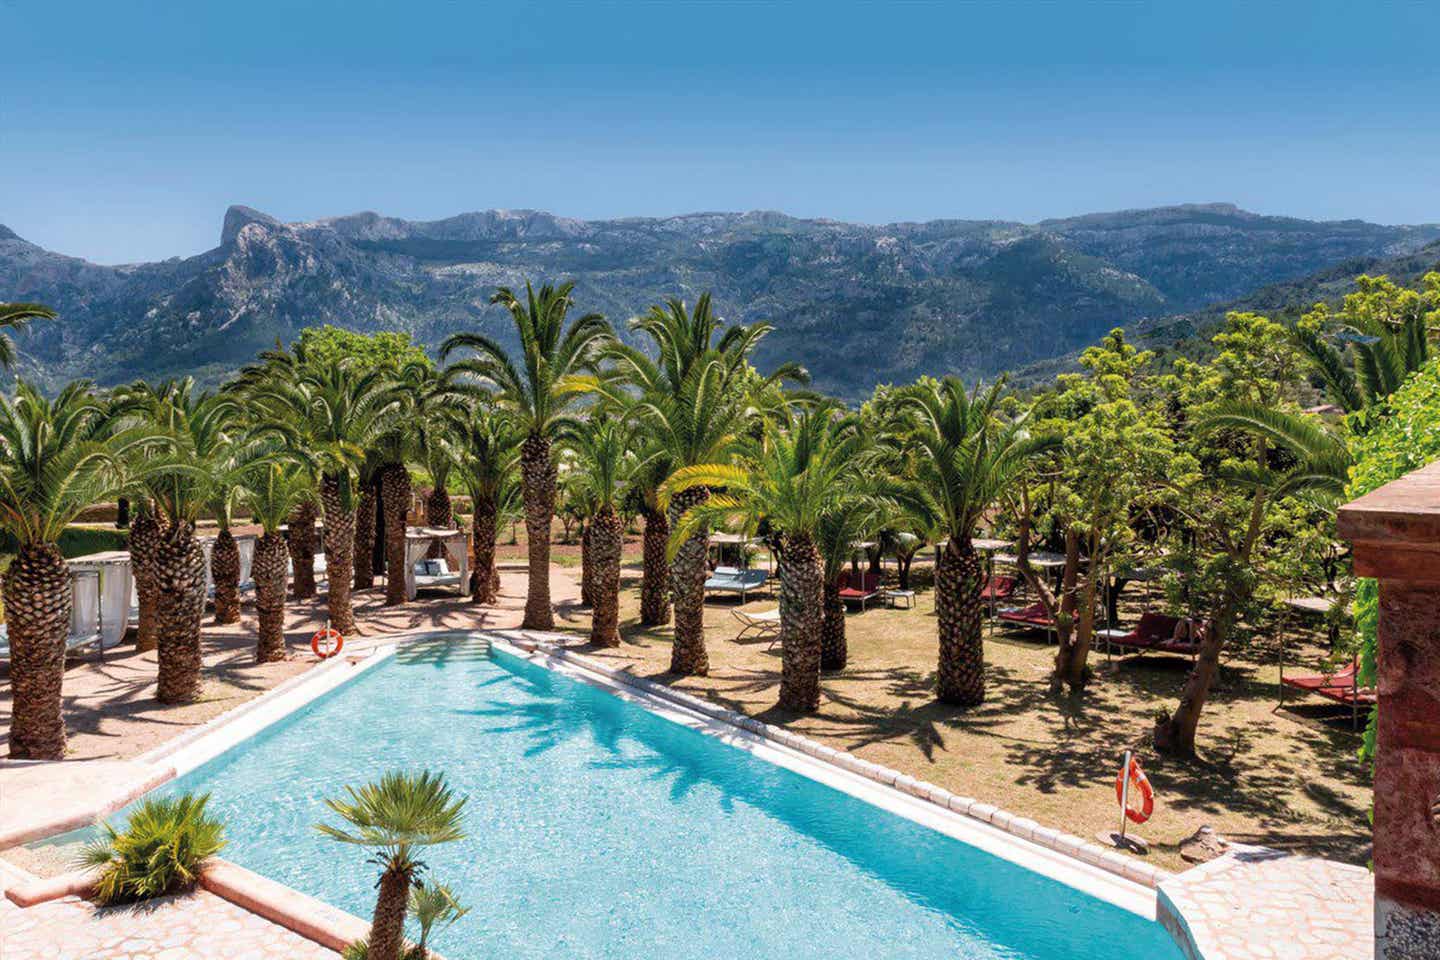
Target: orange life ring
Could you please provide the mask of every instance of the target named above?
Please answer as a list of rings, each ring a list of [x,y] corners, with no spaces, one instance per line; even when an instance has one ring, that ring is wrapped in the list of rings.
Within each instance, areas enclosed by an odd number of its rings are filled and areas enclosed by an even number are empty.
[[[312,652],[320,659],[325,659],[339,654],[343,648],[343,635],[339,632],[329,627],[316,631],[311,640]],[[325,649],[322,653],[321,646],[322,640],[326,642]]]
[[[1128,769],[1130,784],[1129,796],[1132,800],[1138,791],[1141,801],[1141,806],[1138,810],[1128,806],[1124,813],[1135,824],[1143,824],[1152,816],[1154,808],[1154,794],[1153,789],[1137,759],[1132,757]],[[1117,802],[1125,802],[1125,779],[1127,771],[1123,766],[1117,774],[1115,786]]]

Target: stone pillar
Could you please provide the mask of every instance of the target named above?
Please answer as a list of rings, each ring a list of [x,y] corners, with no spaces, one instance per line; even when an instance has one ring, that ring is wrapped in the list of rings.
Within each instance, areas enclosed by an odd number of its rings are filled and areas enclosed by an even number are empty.
[[[1440,960],[1440,465],[1439,461],[1383,487],[1339,509],[1338,532],[1353,542],[1355,574],[1379,581],[1378,660],[1378,732],[1374,790],[1375,950],[1376,960]]]

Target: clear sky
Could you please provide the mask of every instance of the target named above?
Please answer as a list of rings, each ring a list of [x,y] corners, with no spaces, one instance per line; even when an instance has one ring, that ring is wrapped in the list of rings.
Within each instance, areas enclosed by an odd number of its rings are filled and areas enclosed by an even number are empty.
[[[225,206],[243,202],[289,221],[367,210],[426,220],[486,207],[535,208],[583,218],[757,209],[869,222],[947,218],[1034,219],[1186,201],[1231,201],[1258,212],[1403,223],[1440,221],[1440,70],[1433,4],[1295,3],[840,4],[623,4],[367,2],[0,0],[0,220],[30,241],[109,264],[192,254],[216,245]]]

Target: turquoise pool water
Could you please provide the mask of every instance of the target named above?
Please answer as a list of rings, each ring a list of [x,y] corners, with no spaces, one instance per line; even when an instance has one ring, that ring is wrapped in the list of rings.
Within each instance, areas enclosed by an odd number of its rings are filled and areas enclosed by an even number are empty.
[[[366,918],[373,906],[375,872],[364,851],[323,839],[312,825],[331,816],[320,800],[395,767],[440,770],[468,797],[466,841],[428,851],[429,875],[449,882],[473,911],[436,944],[451,959],[562,957],[605,958],[662,956],[662,950],[700,958],[945,958],[949,960],[1109,960],[1119,955],[1178,960],[1180,955],[1160,926],[648,712],[594,688],[476,644],[456,643],[409,649],[165,789],[212,791],[212,808],[227,823],[229,859]]]

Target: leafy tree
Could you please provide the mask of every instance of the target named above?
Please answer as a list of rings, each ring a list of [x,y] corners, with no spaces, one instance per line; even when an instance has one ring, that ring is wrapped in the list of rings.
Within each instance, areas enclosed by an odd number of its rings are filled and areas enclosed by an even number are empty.
[[[567,419],[578,396],[577,378],[594,362],[596,350],[613,336],[601,314],[587,314],[567,325],[567,315],[573,304],[573,283],[542,286],[538,292],[527,282],[523,301],[512,289],[501,287],[490,302],[501,304],[511,315],[519,339],[519,350],[514,359],[497,341],[481,333],[459,333],[448,338],[441,347],[442,359],[460,350],[473,351],[475,358],[454,364],[452,368],[495,385],[498,397],[527,436],[521,447],[520,467],[528,537],[528,588],[523,628],[546,630],[554,628],[549,585],[550,537],[555,508],[557,473],[551,446],[557,429]]]
[[[325,804],[351,826],[350,830],[328,824],[317,824],[315,828],[330,839],[371,849],[382,871],[378,884],[379,891],[368,942],[369,960],[400,960],[404,946],[404,928],[411,888],[426,867],[417,857],[417,848],[456,841],[465,838],[462,819],[466,798],[456,798],[441,774],[417,773],[392,772],[361,788],[347,787],[346,798],[327,798]]]

